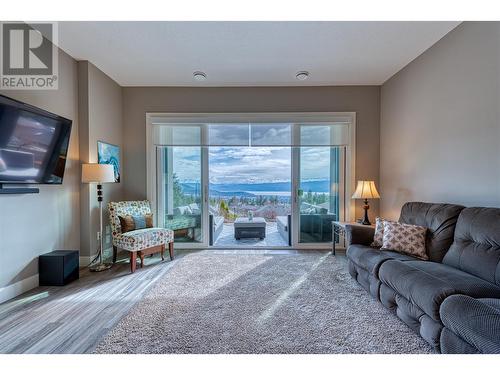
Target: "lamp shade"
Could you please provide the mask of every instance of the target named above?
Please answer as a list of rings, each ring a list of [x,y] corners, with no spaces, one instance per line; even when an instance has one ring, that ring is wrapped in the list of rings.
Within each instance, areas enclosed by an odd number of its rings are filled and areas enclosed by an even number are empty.
[[[115,182],[114,167],[110,164],[100,164],[93,163],[89,164],[82,164],[82,183],[104,183]]]
[[[357,187],[352,197],[354,199],[369,199],[380,198],[380,196],[376,188],[375,183],[374,181],[358,181],[357,183]]]

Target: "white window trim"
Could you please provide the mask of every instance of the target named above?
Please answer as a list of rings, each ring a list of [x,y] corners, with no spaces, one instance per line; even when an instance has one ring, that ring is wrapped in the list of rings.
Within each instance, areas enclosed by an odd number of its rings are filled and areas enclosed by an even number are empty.
[[[166,124],[173,123],[178,124],[223,123],[248,122],[257,122],[270,123],[274,122],[295,123],[321,123],[344,122],[349,124],[349,140],[346,150],[345,181],[344,209],[342,221],[355,221],[355,205],[351,197],[354,192],[356,181],[355,167],[356,163],[356,112],[283,112],[271,113],[267,112],[261,113],[179,113],[147,112],[145,124],[146,128],[146,145],[147,197],[155,212],[157,205],[157,193],[155,177],[156,163],[156,156],[154,144],[152,127],[157,124]]]

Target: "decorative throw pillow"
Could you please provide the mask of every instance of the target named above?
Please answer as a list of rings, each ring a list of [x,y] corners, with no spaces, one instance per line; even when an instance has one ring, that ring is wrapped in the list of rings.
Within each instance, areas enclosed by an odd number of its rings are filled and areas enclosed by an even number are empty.
[[[420,226],[404,224],[396,222],[384,221],[383,243],[382,248],[414,256],[423,260],[427,260],[429,259],[426,253],[426,234],[427,228]]]
[[[375,228],[374,239],[372,243],[371,244],[372,247],[382,247],[383,243],[384,226],[384,222],[388,221],[389,222],[394,222],[378,217],[376,217],[376,224]]]
[[[153,214],[146,214],[144,215],[136,215],[138,216],[129,215],[119,216],[120,223],[121,227],[121,232],[124,233],[140,229],[151,228],[153,227]]]
[[[146,228],[152,228],[153,226],[153,214],[145,214],[146,226]]]
[[[137,230],[146,228],[146,220],[144,215],[139,215],[135,216],[134,214],[133,219],[135,225],[135,229]]]
[[[381,247],[383,244],[383,231],[384,227],[383,225],[384,219],[380,218],[381,217],[376,217],[376,224],[375,228],[374,239],[371,245],[373,247]]]
[[[130,215],[126,215],[122,216],[118,216],[118,217],[120,221],[121,228],[121,232],[124,233],[129,232],[135,230],[135,224],[132,216]]]

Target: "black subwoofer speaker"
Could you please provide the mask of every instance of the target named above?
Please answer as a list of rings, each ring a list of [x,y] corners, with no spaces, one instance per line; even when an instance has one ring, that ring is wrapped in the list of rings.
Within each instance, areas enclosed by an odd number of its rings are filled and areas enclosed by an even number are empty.
[[[39,256],[39,284],[42,286],[63,286],[79,278],[79,252],[75,250],[58,250]]]

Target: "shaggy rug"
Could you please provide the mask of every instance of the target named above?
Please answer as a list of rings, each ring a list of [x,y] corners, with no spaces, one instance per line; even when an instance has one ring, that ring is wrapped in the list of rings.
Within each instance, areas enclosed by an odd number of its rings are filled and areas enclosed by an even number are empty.
[[[333,257],[329,254],[314,252],[310,254],[224,254],[205,251],[187,255],[177,260],[170,271],[154,285],[141,302],[134,306],[125,318],[120,321],[96,347],[95,353],[432,353],[431,347],[395,316],[374,300],[348,274],[345,257]]]

